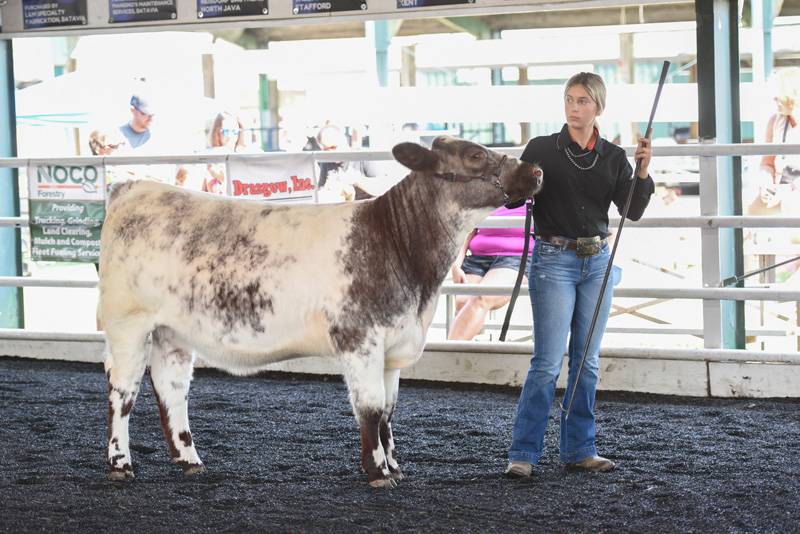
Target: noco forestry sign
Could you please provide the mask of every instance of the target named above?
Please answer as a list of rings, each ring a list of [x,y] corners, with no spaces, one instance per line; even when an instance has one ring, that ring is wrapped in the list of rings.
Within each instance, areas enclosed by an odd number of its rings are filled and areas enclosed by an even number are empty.
[[[31,237],[31,257],[35,261],[96,262],[99,258],[100,244],[100,232],[105,214],[104,166],[90,165],[39,165],[28,167],[29,199],[29,225]]]

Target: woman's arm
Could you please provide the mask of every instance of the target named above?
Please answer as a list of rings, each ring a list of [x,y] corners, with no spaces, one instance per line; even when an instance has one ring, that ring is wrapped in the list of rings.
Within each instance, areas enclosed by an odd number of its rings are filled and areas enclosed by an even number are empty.
[[[774,182],[776,175],[775,161],[776,157],[775,155],[766,155],[761,158],[760,166],[760,170],[766,173],[771,177],[773,182]],[[777,115],[773,114],[770,118],[768,122],[765,139],[765,143],[773,143],[774,139],[773,130],[777,119]]]
[[[477,232],[477,230],[473,229],[466,238],[459,251],[458,255],[451,268],[451,274],[455,283],[463,283],[466,281],[465,274],[461,266],[463,262],[471,240]]]
[[[640,219],[649,203],[651,196],[655,189],[654,181],[649,174],[644,178],[638,177],[632,177],[633,169],[625,156],[623,154],[616,179],[616,185],[613,200],[621,216],[631,185],[632,180],[635,187],[627,216],[629,220],[636,221]]]

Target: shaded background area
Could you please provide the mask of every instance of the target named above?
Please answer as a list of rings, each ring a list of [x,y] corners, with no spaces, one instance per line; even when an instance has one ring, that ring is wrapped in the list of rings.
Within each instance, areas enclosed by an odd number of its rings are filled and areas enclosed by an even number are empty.
[[[565,471],[557,459],[557,425],[550,425],[547,454],[530,481],[501,478],[518,389],[403,382],[394,427],[400,462],[406,476],[394,491],[370,489],[358,466],[358,433],[341,379],[279,375],[239,378],[208,370],[197,371],[190,396],[192,435],[209,472],[189,479],[169,462],[149,381],[145,380],[131,422],[131,440],[137,479],[124,485],[105,481],[106,385],[101,365],[0,358],[0,532],[64,531],[213,532],[249,530],[307,532],[409,531],[416,532],[455,531],[492,532],[547,529],[553,531],[796,532],[800,521],[800,401],[724,400],[598,393],[599,448],[620,465],[614,473],[597,475]]]

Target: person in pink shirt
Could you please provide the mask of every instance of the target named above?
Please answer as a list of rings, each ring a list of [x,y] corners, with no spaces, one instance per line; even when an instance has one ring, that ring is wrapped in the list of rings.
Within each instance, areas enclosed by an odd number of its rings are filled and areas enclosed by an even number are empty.
[[[473,230],[467,237],[451,269],[453,282],[489,285],[514,285],[519,268],[525,240],[524,228],[483,228]],[[456,296],[456,315],[448,335],[449,340],[470,340],[482,330],[488,312],[502,307],[508,303],[510,297],[501,295]],[[489,215],[494,217],[525,216],[525,205],[512,209],[500,207]],[[533,249],[533,238],[531,235],[525,273],[530,269],[530,253]],[[527,284],[527,278],[522,282]]]

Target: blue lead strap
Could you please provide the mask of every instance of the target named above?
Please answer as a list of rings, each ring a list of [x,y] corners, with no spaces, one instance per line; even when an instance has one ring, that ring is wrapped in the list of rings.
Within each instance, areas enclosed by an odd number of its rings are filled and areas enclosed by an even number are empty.
[[[504,342],[505,340],[511,317],[521,286],[521,282],[525,274],[525,269],[527,262],[531,232],[532,210],[532,198],[526,201],[526,214],[524,234],[525,240],[516,281],[506,313],[499,340]]]

